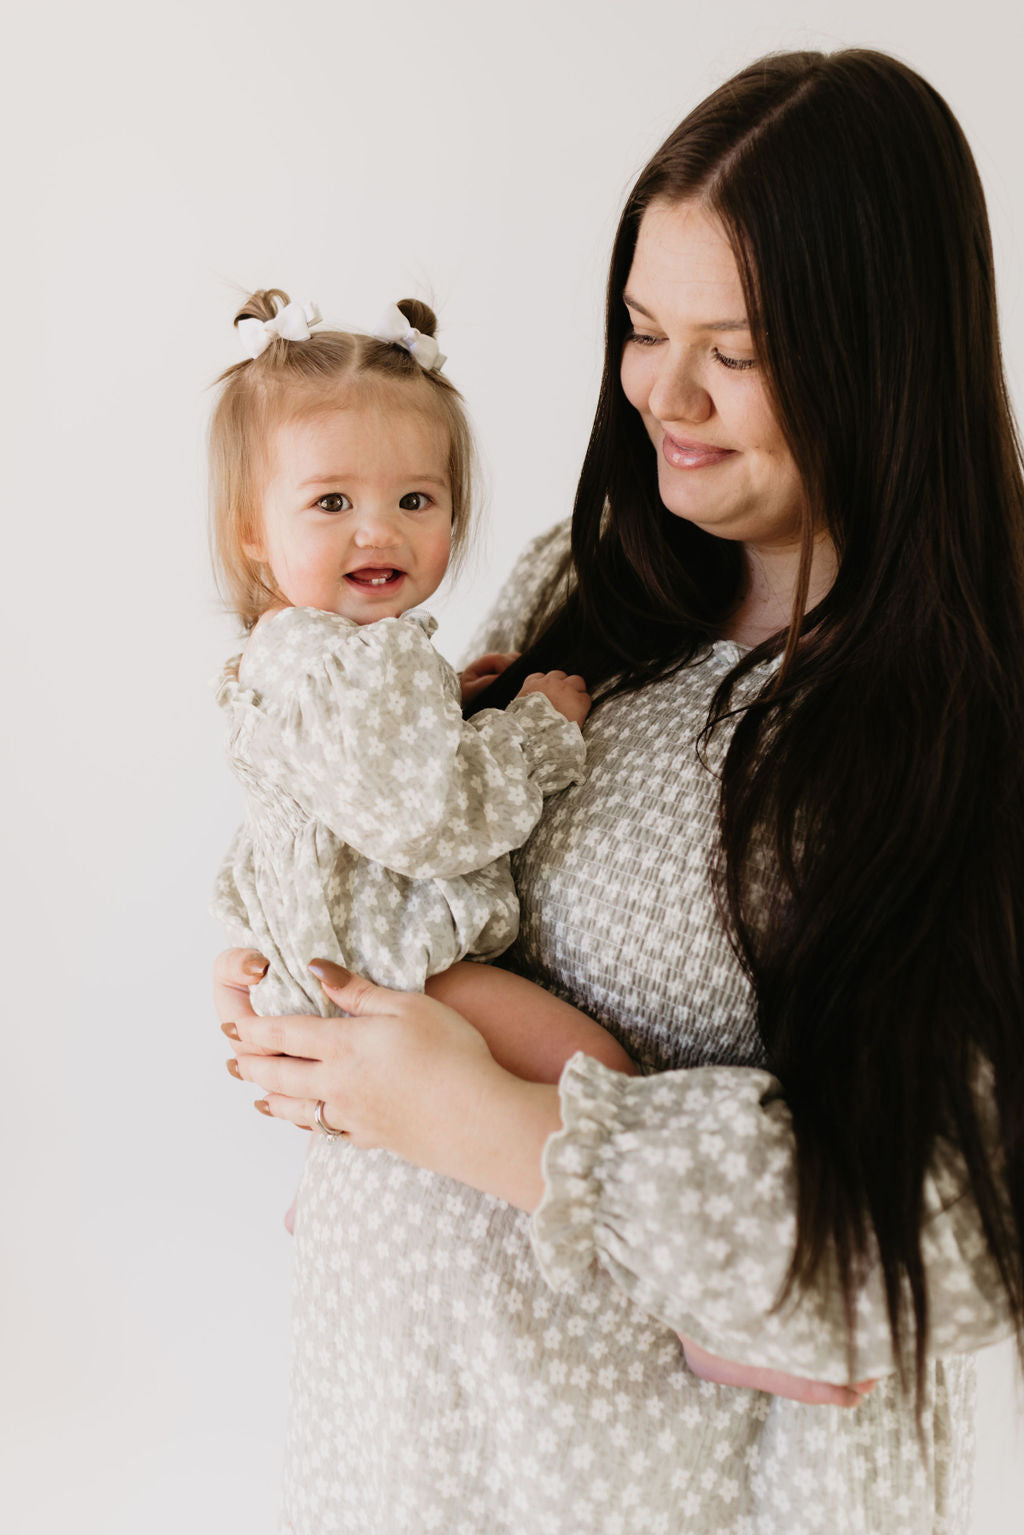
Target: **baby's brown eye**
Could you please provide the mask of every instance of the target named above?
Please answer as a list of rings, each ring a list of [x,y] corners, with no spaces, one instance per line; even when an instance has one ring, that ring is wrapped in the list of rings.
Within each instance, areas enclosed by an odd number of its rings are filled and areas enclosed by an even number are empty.
[[[403,496],[399,503],[400,509],[414,511],[424,510],[429,503],[429,498],[425,493],[415,492]]]
[[[329,513],[339,512],[349,508],[351,504],[346,496],[340,493],[330,493],[318,499],[316,504],[322,510]]]

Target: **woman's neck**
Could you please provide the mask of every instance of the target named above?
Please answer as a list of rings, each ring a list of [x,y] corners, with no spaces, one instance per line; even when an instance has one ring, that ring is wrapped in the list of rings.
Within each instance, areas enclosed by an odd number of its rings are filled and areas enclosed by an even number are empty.
[[[746,574],[739,602],[722,626],[722,637],[752,648],[789,626],[800,568],[800,550],[798,545],[757,546],[746,544],[743,549]],[[824,598],[833,583],[837,568],[835,549],[827,534],[822,533],[815,540],[808,593],[804,611],[810,611]]]

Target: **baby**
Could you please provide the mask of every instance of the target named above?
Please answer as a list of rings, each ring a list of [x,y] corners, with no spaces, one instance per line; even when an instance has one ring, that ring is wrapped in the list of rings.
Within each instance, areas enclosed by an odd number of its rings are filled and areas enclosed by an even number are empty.
[[[507,855],[526,840],[542,813],[544,797],[581,780],[585,754],[581,728],[591,704],[582,678],[555,672],[531,676],[506,710],[486,709],[464,722],[460,703],[511,658],[487,655],[458,677],[430,643],[436,622],[422,609],[464,546],[470,510],[472,443],[460,396],[443,373],[432,311],[411,299],[392,309],[379,336],[320,329],[318,312],[270,289],[254,294],[235,319],[249,357],[227,371],[211,428],[212,532],[223,586],[249,637],[244,651],[226,665],[217,697],[229,720],[231,765],[247,791],[246,815],[217,880],[213,907],[236,943],[261,950],[270,964],[252,999],[260,1014],[335,1013],[307,968],[314,957],[328,959],[392,988],[427,991],[460,1011],[480,1031],[499,1064],[530,1080],[553,1082],[577,1049],[626,1072],[636,1069],[621,1047],[598,1024],[519,976],[472,960],[493,959],[515,939],[519,913]]]

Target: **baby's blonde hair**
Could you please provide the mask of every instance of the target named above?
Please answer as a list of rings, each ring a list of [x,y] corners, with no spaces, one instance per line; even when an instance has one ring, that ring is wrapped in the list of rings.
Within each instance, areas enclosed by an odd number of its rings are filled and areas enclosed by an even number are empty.
[[[283,423],[347,401],[346,391],[374,390],[384,401],[396,386],[408,393],[408,407],[443,425],[449,440],[448,467],[452,499],[452,565],[457,564],[466,547],[471,511],[474,448],[460,393],[440,371],[426,371],[404,347],[363,334],[323,329],[298,342],[275,337],[258,357],[234,364],[216,382],[223,385],[210,427],[211,546],[218,584],[225,599],[249,631],[268,607],[282,600],[269,569],[245,550],[258,541],[262,490],[268,469],[268,453],[273,431]],[[236,314],[234,324],[245,318],[272,319],[290,300],[281,289],[257,290]],[[397,305],[412,327],[433,337],[437,320],[431,308],[418,300],[403,299]]]

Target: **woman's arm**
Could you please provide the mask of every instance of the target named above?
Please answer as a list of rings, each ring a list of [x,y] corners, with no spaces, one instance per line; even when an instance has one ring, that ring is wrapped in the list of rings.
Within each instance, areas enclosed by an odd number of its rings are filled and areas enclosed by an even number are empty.
[[[354,1012],[377,1005],[386,1011],[343,1020],[314,1018],[258,1019],[248,1003],[248,988],[265,967],[261,955],[235,949],[219,956],[215,969],[215,1000],[225,1033],[238,1044],[237,1057],[228,1063],[235,1077],[262,1085],[270,1096],[255,1103],[260,1111],[309,1130],[322,1093],[328,1123],[341,1129],[346,1108],[329,1095],[337,1091],[359,1096],[348,1133],[358,1145],[385,1145],[414,1162],[458,1179],[528,1211],[535,1209],[543,1194],[542,1160],[545,1143],[562,1128],[557,1088],[513,1079],[490,1062],[479,1035],[457,1015],[421,997],[384,991],[356,978],[348,987],[324,986],[330,997]],[[810,1404],[855,1406],[872,1383],[853,1388],[716,1358],[683,1336],[684,1353],[693,1372],[710,1381],[772,1393]],[[300,1060],[288,1058],[297,1050],[311,1052]],[[338,967],[318,965],[326,977]]]
[[[534,1245],[543,1271],[553,1286],[597,1260],[634,1301],[718,1360],[739,1359],[760,1370],[838,1382],[893,1371],[884,1298],[879,1276],[870,1276],[858,1302],[853,1371],[849,1370],[845,1317],[836,1288],[820,1285],[778,1311],[773,1308],[788,1267],[795,1227],[795,1149],[788,1113],[774,1078],[751,1068],[708,1068],[630,1079],[578,1056],[567,1067],[560,1089],[521,1081],[497,1066],[478,1032],[449,1009],[425,997],[385,991],[355,977],[346,988],[324,987],[351,1019],[256,1019],[237,1009],[238,990],[220,994],[222,1017],[232,1017],[241,1047],[237,1074],[265,1090],[272,1115],[309,1127],[317,1100],[325,1100],[328,1122],[347,1131],[357,1146],[384,1146],[408,1159],[534,1212]],[[999,1340],[1012,1331],[971,1200],[938,1196],[936,1184],[928,1193],[934,1208],[922,1234],[933,1322],[930,1347],[937,1354],[971,1350]],[[275,1060],[253,1059],[252,1046],[279,1053]]]

